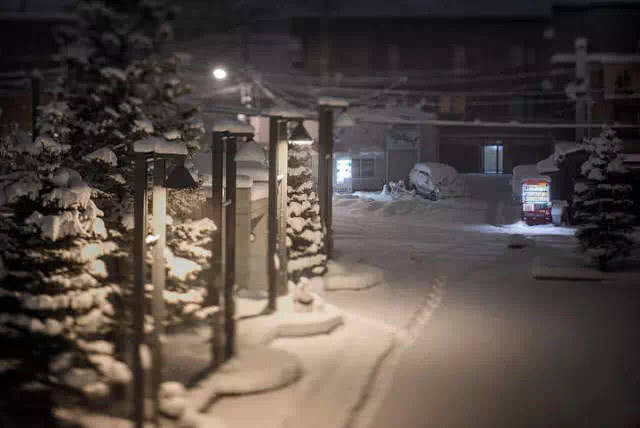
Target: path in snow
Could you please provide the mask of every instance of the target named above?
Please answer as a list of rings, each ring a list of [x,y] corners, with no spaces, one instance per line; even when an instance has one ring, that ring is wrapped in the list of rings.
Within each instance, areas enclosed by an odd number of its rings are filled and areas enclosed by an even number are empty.
[[[447,279],[445,299],[410,347],[401,355],[386,394],[370,428],[403,427],[531,427],[566,426],[623,427],[640,425],[640,351],[638,346],[640,319],[640,288],[633,284],[538,281],[529,278],[530,259],[548,246],[571,251],[575,242],[569,231],[537,227],[526,229],[536,235],[537,247],[520,250],[506,250],[508,235],[522,226],[496,227],[485,224],[496,215],[491,208],[508,197],[502,192],[492,198],[490,178],[480,177],[471,184],[474,197],[485,197],[485,206],[479,201],[439,201],[429,208],[406,205],[401,211],[381,204],[370,210],[371,203],[337,201],[334,216],[337,257],[355,257],[384,268],[387,276],[386,284],[368,291],[331,293],[330,300],[342,307],[396,326],[409,322],[411,311],[429,289],[428,285],[436,275]]]

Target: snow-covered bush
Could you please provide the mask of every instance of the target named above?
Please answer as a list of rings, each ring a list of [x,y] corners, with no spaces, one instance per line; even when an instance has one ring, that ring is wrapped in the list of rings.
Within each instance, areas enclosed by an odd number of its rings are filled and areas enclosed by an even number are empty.
[[[114,357],[113,336],[114,299],[120,291],[119,286],[110,282],[105,258],[117,251],[118,245],[112,240],[103,220],[103,213],[94,202],[95,189],[89,186],[77,171],[63,166],[71,147],[42,137],[33,142],[28,139],[3,139],[0,161],[8,170],[0,178],[0,336],[2,355],[0,362],[0,380],[3,386],[0,396],[0,411],[20,426],[30,426],[29,417],[50,412],[52,390],[60,397],[63,390],[94,396],[99,393],[109,394],[109,383],[127,382],[130,377],[129,369]]]
[[[96,191],[95,203],[103,212],[106,226],[123,249],[112,256],[112,279],[123,285],[123,304],[116,309],[126,309],[131,296],[132,272],[130,250],[133,234],[133,165],[130,155],[134,145],[147,141],[177,143],[186,147],[190,153],[199,147],[198,141],[205,131],[197,109],[185,99],[192,90],[179,79],[179,69],[187,59],[185,54],[159,55],[159,49],[171,34],[170,22],[176,13],[168,2],[139,0],[113,2],[80,0],[74,9],[78,17],[75,27],[62,29],[57,36],[62,48],[56,58],[67,70],[53,90],[53,102],[43,107],[40,134],[72,146],[72,162],[82,162],[79,171]],[[169,190],[167,211],[178,220],[189,217],[190,205],[200,202],[197,192]],[[121,332],[127,331],[128,315],[123,312]],[[121,342],[125,344],[129,341],[124,337]]]
[[[584,145],[589,157],[581,168],[583,180],[575,184],[573,201],[574,219],[578,227],[576,235],[580,243],[580,248],[587,257],[602,270],[606,270],[611,261],[628,255],[633,244],[631,237],[634,221],[632,210],[633,202],[631,198],[632,189],[627,169],[623,164],[622,143],[611,129],[605,128],[600,136],[585,141]]]
[[[25,384],[32,391],[56,389],[56,397],[63,388],[80,389],[92,399],[108,392],[108,381],[127,383],[132,375],[126,365],[113,356],[122,355],[124,345],[129,343],[129,314],[132,278],[131,260],[133,196],[131,151],[135,142],[152,137],[185,145],[190,151],[198,148],[198,140],[205,130],[195,108],[184,100],[191,90],[178,79],[178,69],[185,59],[184,55],[161,56],[158,49],[171,33],[169,22],[175,13],[167,2],[140,0],[114,2],[81,0],[75,3],[76,19],[73,26],[61,28],[57,36],[61,49],[56,59],[64,72],[51,91],[51,102],[40,108],[37,140],[23,139],[3,151],[0,203],[3,217],[0,226],[2,253],[2,309],[0,322],[1,346],[7,356],[0,365],[5,387],[0,402],[3,406],[23,402]],[[180,278],[190,279],[187,268],[170,266]],[[47,399],[30,400],[47,408]],[[47,423],[17,426],[54,426]]]
[[[324,249],[323,239],[324,233],[320,218],[320,209],[318,199],[313,189],[311,166],[311,148],[308,146],[289,144],[288,173],[287,236],[288,266],[289,278],[297,287],[303,277],[308,278],[325,274],[327,258]]]
[[[167,248],[165,252],[168,268],[168,272],[164,297],[167,310],[166,326],[170,326],[199,321],[209,318],[217,308],[207,305],[207,285],[210,280],[211,248],[211,234],[217,229],[214,223],[207,218],[197,220],[190,220],[180,224],[169,226],[167,233]]]

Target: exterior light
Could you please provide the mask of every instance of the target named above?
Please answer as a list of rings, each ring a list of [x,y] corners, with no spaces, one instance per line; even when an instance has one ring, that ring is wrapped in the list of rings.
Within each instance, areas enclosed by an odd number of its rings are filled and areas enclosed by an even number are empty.
[[[218,80],[222,80],[226,79],[227,75],[227,71],[224,68],[220,67],[216,67],[213,71],[212,73],[215,79]]]
[[[343,112],[336,118],[334,126],[337,128],[346,128],[353,127],[355,126],[355,122],[352,116],[347,113],[348,112]]]
[[[293,129],[289,137],[289,143],[296,145],[311,145],[313,142],[313,140],[305,128],[304,128],[302,120],[299,120],[297,124]]]
[[[166,181],[166,187],[173,189],[194,189],[198,187],[198,185],[189,171],[182,162],[178,164],[173,168]]]

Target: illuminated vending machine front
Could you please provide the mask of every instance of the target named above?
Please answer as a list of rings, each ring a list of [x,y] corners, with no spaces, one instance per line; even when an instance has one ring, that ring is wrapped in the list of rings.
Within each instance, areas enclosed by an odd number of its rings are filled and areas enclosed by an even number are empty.
[[[550,187],[550,180],[546,179],[537,178],[535,179],[522,179],[522,219],[529,225],[551,223],[551,210]]]
[[[343,192],[350,193],[352,190],[352,161],[351,157],[337,157],[335,166],[336,172],[335,177],[334,190],[337,192]]]

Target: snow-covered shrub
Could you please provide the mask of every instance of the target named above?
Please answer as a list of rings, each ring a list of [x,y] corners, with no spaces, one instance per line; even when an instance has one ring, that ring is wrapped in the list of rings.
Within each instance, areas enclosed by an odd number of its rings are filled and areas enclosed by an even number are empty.
[[[0,396],[0,412],[21,426],[31,426],[25,419],[38,414],[50,414],[51,392],[55,389],[57,399],[63,390],[95,395],[99,382],[108,395],[108,383],[121,382],[130,373],[127,367],[114,357],[113,338],[114,297],[119,293],[119,286],[110,282],[104,259],[119,248],[111,239],[103,220],[103,213],[94,202],[95,189],[91,188],[77,171],[63,166],[70,147],[41,137],[34,142],[17,138],[13,141],[4,139],[0,153],[0,163],[9,167],[0,177],[0,346],[2,353],[0,364],[0,380],[3,386]],[[27,403],[37,409],[24,410]]]
[[[94,397],[102,395],[108,381],[127,382],[131,376],[127,366],[115,358],[130,341],[130,304],[132,278],[131,253],[133,217],[133,165],[130,155],[135,142],[152,137],[185,145],[190,151],[198,148],[198,141],[204,130],[195,108],[183,99],[191,90],[178,79],[178,69],[185,59],[184,55],[161,56],[158,49],[170,34],[169,22],[175,13],[165,1],[134,0],[123,2],[81,0],[75,3],[75,26],[61,28],[57,36],[61,49],[55,59],[64,73],[51,90],[51,102],[40,108],[37,142],[19,141],[0,165],[12,164],[7,173],[3,172],[0,203],[3,207],[2,231],[3,265],[7,271],[2,282],[6,304],[2,305],[2,348],[19,354],[36,338],[32,355],[7,364],[3,373],[18,373],[2,394],[22,391],[22,379],[31,377],[51,388],[63,383]],[[53,359],[70,344],[73,358],[69,375],[49,377],[51,373],[68,366],[67,359]],[[112,283],[122,287],[116,301],[105,303],[117,288]],[[37,308],[41,305],[67,305],[54,310]],[[24,308],[22,300],[36,304],[36,309]],[[106,322],[110,316],[119,321],[115,326]],[[87,368],[77,367],[84,357]],[[83,345],[92,349],[82,354]],[[16,314],[26,309],[24,318]],[[59,341],[49,338],[52,333]]]
[[[167,213],[175,220],[173,221],[181,222],[198,217],[199,208],[203,207],[206,201],[206,194],[201,189],[197,188],[198,189],[168,189],[167,196]]]
[[[583,180],[575,184],[573,201],[574,219],[578,227],[576,235],[580,243],[580,248],[587,257],[602,270],[606,269],[612,260],[628,256],[633,244],[631,237],[634,221],[632,210],[633,202],[631,198],[632,189],[627,169],[623,164],[622,143],[611,129],[605,128],[600,136],[585,141],[584,145],[589,157],[580,169]]]
[[[324,232],[320,217],[320,209],[318,199],[313,189],[312,174],[310,166],[311,160],[310,146],[306,146],[289,144],[288,173],[287,237],[288,265],[289,279],[297,286],[303,277],[309,278],[325,274],[327,260],[323,242]]]
[[[214,312],[216,308],[208,305],[207,296],[207,285],[210,280],[211,248],[211,234],[217,230],[216,226],[208,217],[197,220],[190,220],[180,224],[168,226],[167,235],[167,248],[165,252],[168,268],[164,298],[167,311],[166,326],[172,326],[199,321],[209,318]]]

